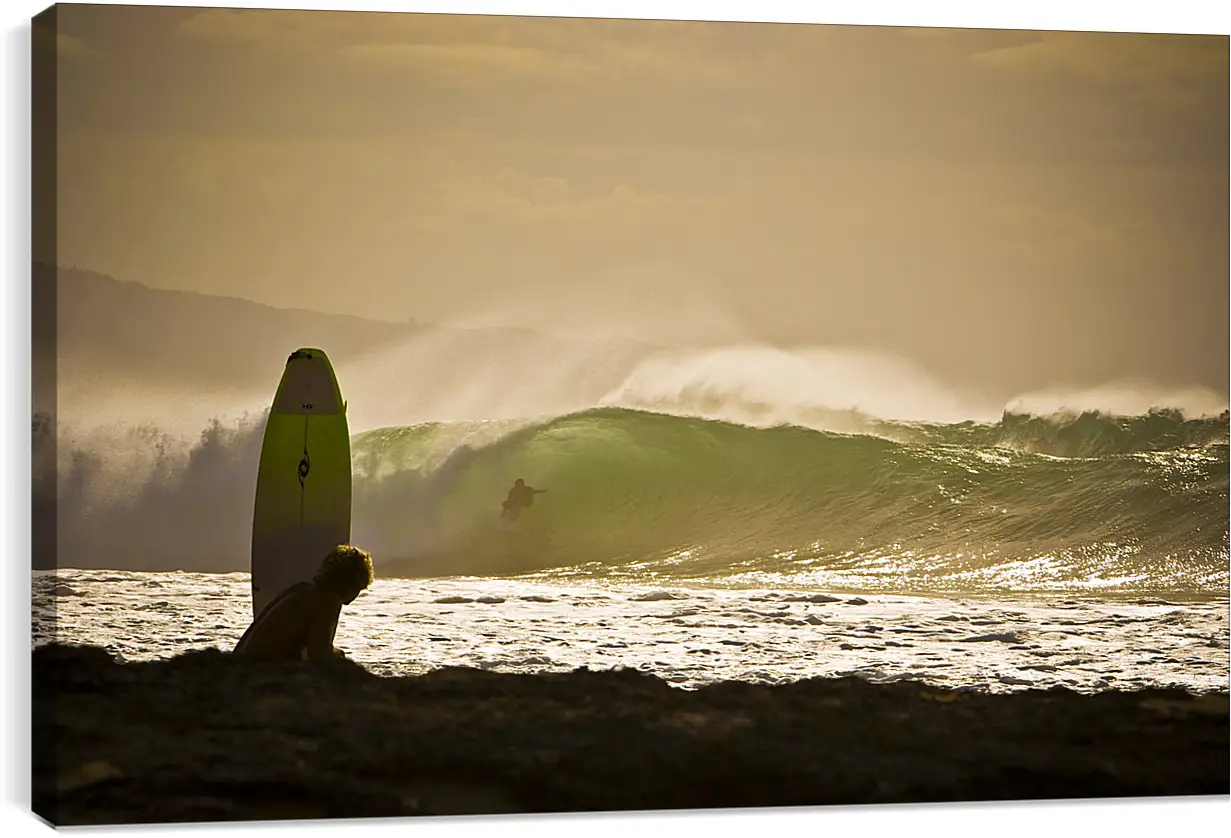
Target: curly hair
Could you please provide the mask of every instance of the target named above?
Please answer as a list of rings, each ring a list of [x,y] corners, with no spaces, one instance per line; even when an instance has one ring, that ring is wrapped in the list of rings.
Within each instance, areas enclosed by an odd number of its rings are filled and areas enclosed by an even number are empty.
[[[371,585],[374,579],[374,570],[370,554],[356,546],[343,544],[338,546],[325,557],[314,576],[315,583],[333,590],[339,590],[355,584],[361,589],[365,589]]]

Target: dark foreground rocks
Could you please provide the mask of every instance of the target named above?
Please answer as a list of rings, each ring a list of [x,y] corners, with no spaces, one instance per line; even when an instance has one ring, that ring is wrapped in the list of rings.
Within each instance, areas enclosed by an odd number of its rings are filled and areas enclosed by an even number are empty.
[[[160,662],[120,664],[99,648],[52,645],[34,651],[34,809],[57,825],[304,818],[586,811],[1060,798],[1228,794],[1228,696],[1157,690],[1083,695],[1064,690],[995,695],[943,690],[909,682],[875,685],[855,678],[816,679],[778,687],[725,683],[689,693],[634,671],[520,676],[450,668],[411,678],[381,678],[352,663],[264,665],[207,650]]]

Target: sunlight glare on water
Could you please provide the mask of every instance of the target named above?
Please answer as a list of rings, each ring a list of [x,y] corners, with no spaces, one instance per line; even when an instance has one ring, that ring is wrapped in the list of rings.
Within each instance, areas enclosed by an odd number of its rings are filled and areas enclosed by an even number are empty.
[[[456,578],[424,580],[380,579],[342,614],[336,644],[377,675],[409,675],[448,665],[512,672],[568,671],[580,666],[603,670],[621,666],[651,672],[685,689],[727,679],[774,683],[809,677],[855,674],[876,682],[911,678],[943,686],[999,691],[1060,685],[1079,690],[1179,685],[1199,690],[1224,689],[1228,674],[1227,600],[1183,604],[1145,600],[1115,603],[1086,599],[954,599],[866,594],[859,597],[807,587],[793,589],[780,577],[775,588],[731,587],[723,581],[670,586],[583,581]],[[248,575],[64,570],[35,575],[35,644],[55,640],[100,645],[130,661],[150,660],[210,646],[230,651],[251,619]]]

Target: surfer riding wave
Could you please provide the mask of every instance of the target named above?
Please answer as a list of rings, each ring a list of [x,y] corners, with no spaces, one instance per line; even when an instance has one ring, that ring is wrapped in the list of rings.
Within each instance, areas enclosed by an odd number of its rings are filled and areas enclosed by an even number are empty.
[[[534,495],[547,492],[547,489],[537,489],[526,484],[522,478],[518,478],[510,489],[506,499],[503,503],[501,515],[502,519],[516,520],[523,509],[530,507],[534,501]]]

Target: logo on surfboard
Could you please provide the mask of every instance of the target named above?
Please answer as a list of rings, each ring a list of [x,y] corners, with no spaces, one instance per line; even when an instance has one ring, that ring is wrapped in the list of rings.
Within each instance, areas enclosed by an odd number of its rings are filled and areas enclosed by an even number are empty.
[[[310,471],[310,458],[307,450],[305,447],[303,455],[298,465],[298,475],[301,488],[304,488],[305,480]]]

